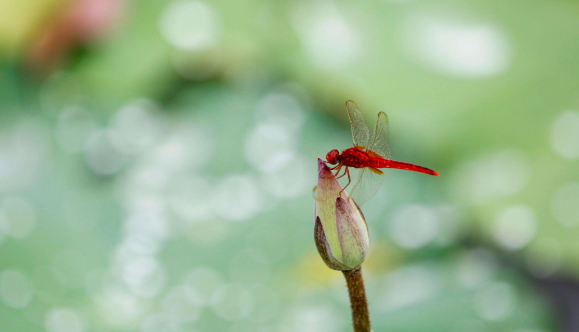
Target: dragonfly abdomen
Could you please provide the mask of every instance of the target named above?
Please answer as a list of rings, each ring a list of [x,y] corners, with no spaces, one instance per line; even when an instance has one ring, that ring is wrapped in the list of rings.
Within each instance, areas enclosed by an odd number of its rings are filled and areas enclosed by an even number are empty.
[[[379,168],[391,168],[407,170],[417,172],[438,176],[438,173],[430,169],[420,166],[408,163],[391,160],[380,158],[370,157],[368,163],[368,167]]]

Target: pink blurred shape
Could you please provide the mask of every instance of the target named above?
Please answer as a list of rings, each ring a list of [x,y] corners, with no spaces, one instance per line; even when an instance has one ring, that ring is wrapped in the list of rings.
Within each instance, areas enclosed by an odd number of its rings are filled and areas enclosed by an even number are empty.
[[[66,59],[67,55],[80,44],[87,44],[102,37],[118,23],[124,11],[125,1],[119,0],[76,0],[64,6],[40,32],[37,38],[33,40],[27,56],[27,64],[37,72],[45,72],[55,67]]]

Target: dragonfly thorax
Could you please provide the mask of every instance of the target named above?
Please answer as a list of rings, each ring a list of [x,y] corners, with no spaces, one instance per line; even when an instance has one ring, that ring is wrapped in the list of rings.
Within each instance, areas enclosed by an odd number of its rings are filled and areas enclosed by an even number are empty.
[[[340,159],[340,154],[339,150],[335,149],[332,150],[326,154],[326,158],[327,162],[333,165],[339,163],[341,158]]]

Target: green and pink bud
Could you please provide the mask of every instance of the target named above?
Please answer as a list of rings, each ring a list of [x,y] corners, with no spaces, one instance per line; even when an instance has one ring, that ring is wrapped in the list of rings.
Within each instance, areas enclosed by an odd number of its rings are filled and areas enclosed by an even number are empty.
[[[357,205],[343,189],[329,168],[322,160],[318,158],[318,184],[314,192],[315,204],[314,210],[315,216],[315,226],[314,235],[317,248],[322,258],[328,267],[335,270],[352,270],[361,265],[365,258],[369,248],[369,238],[367,224],[361,211]]]

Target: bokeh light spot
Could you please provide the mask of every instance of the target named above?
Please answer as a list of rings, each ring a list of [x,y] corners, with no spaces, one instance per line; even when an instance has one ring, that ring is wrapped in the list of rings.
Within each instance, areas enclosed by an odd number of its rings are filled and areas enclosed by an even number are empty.
[[[175,179],[169,189],[168,201],[171,208],[175,215],[184,221],[190,223],[202,222],[210,219],[215,215],[210,206],[213,186],[207,179],[199,176],[191,175],[185,175]]]
[[[508,250],[515,250],[523,248],[525,246],[534,238],[537,231],[537,222],[535,213],[530,207],[522,205],[517,205],[506,208],[496,219],[494,225],[494,237],[496,242],[504,248]]]
[[[215,141],[208,131],[208,127],[192,123],[183,123],[170,128],[170,135],[159,144],[154,147],[150,154],[144,155],[142,161],[146,164],[155,165],[163,168],[163,171],[172,170],[180,170],[204,167],[211,159],[215,148]]]
[[[244,175],[231,175],[226,177],[218,184],[216,194],[213,199],[213,206],[215,214],[227,220],[236,221],[244,221],[249,219],[263,208],[263,194],[253,177]]]
[[[380,308],[384,311],[388,312],[398,310],[402,308],[429,300],[439,295],[442,291],[442,284],[440,275],[428,265],[414,265],[402,268],[388,274],[385,279],[383,292],[380,298],[378,299]]]
[[[167,220],[164,216],[156,213],[147,213],[143,212],[141,213],[136,213],[130,216],[125,222],[124,226],[125,230],[128,235],[141,235],[153,239],[166,239],[171,233]]]
[[[458,268],[457,275],[458,280],[461,285],[468,289],[478,288],[487,285],[495,275],[498,269],[498,265],[496,257],[489,251],[484,249],[474,249],[462,253],[459,257],[457,265]]]
[[[288,163],[292,159],[295,154],[295,144],[292,136],[287,127],[277,123],[266,123],[262,122],[257,125],[249,134],[245,142],[245,155],[248,162],[258,169],[265,172],[270,172]]]
[[[177,322],[183,322],[190,323],[196,321],[200,316],[202,312],[201,304],[199,300],[190,296],[184,286],[177,286],[168,292],[161,301],[161,308],[163,312]]]
[[[32,299],[34,294],[34,288],[28,276],[20,270],[12,269],[3,271],[0,275],[0,296],[4,304],[13,308],[24,308],[28,306]]]
[[[257,120],[269,123],[278,123],[289,129],[290,133],[297,133],[306,119],[301,105],[295,97],[286,93],[273,92],[267,95],[258,103],[255,115]]]
[[[551,201],[551,212],[555,219],[557,221],[565,227],[576,227],[579,223],[579,182],[571,182],[559,187],[554,194]]]
[[[515,294],[512,286],[504,282],[495,282],[478,291],[475,297],[475,309],[482,318],[492,321],[500,321],[505,319],[512,313],[515,308]]]
[[[82,151],[85,146],[88,139],[96,128],[96,123],[91,114],[83,108],[78,106],[73,106],[65,109],[59,114],[56,129],[56,135],[57,141],[61,148],[66,152],[73,153]]]
[[[93,133],[88,140],[85,151],[85,159],[88,167],[95,173],[99,175],[111,175],[117,173],[127,163],[127,156],[116,149],[104,131],[99,131]]]
[[[512,61],[512,46],[505,33],[498,27],[487,23],[481,24],[454,21],[431,15],[422,14],[411,17],[405,22],[403,42],[415,58],[430,68],[443,74],[463,78],[477,79],[497,76],[503,73],[509,68]]]
[[[409,205],[402,208],[395,213],[390,224],[390,231],[393,241],[403,248],[414,249],[424,246],[434,240],[438,235],[441,225],[440,217],[436,210],[422,205]]]
[[[254,302],[252,313],[250,317],[250,320],[255,322],[264,323],[271,321],[276,318],[279,313],[280,309],[280,300],[278,295],[270,288],[264,285],[253,285],[250,289],[252,293],[253,297],[253,304]]]
[[[220,286],[224,284],[224,279],[218,272],[212,269],[203,267],[191,271],[183,278],[184,292],[189,298],[189,301],[193,302],[197,302],[202,305],[207,305],[214,293]]]
[[[85,321],[79,313],[75,310],[68,308],[55,308],[48,312],[45,317],[45,322],[44,324],[47,332],[84,332],[86,329],[86,325]]]
[[[325,70],[331,70],[342,69],[355,63],[359,58],[361,51],[360,40],[356,34],[352,25],[352,20],[345,17],[334,3],[330,1],[299,2],[295,7],[292,14],[292,24],[295,31],[304,46],[306,52],[312,62],[318,67]]]
[[[528,159],[522,152],[515,150],[505,150],[500,152],[482,157],[463,165],[453,180],[454,188],[459,200],[466,200],[467,203],[474,205],[479,205],[487,203],[493,200],[511,196],[521,191],[527,184],[531,173]]]
[[[36,185],[41,175],[46,169],[51,156],[48,143],[51,141],[51,131],[46,122],[33,118],[24,118],[14,129],[3,132],[0,136],[0,187],[4,192],[17,191]]]
[[[216,245],[223,241],[228,236],[231,226],[228,222],[220,218],[213,218],[187,225],[186,226],[188,233],[188,238],[198,245],[207,247]]]
[[[308,176],[308,170],[312,169],[313,163],[309,162],[305,157],[301,155],[295,156],[281,167],[272,172],[262,174],[262,185],[264,190],[279,198],[290,198],[298,196],[311,189],[310,186],[314,179]]]
[[[290,241],[288,237],[286,228],[277,223],[267,223],[269,224],[256,226],[245,238],[247,247],[266,253],[268,257],[273,261],[278,261],[287,256],[289,251]]]
[[[270,272],[271,268],[269,262],[268,256],[263,252],[253,249],[243,249],[232,255],[230,262],[230,266],[231,276],[233,280],[246,283],[266,283],[270,277]]]
[[[246,317],[250,314],[253,307],[253,298],[251,292],[240,284],[227,284],[220,287],[216,290],[211,298],[211,308],[216,315],[222,319],[227,320],[238,320]]]
[[[37,220],[37,213],[35,208],[29,201],[21,197],[11,196],[5,198],[0,206],[0,218],[5,232],[10,236],[16,239],[24,239],[34,230]]]
[[[81,232],[88,232],[94,228],[99,221],[103,207],[102,199],[94,192],[87,190],[70,190],[63,195],[62,202],[62,213],[66,222],[74,229]]]
[[[314,306],[310,305],[308,306],[301,306],[294,309],[292,314],[293,322],[291,326],[291,331],[312,332],[336,332],[341,331],[342,324],[341,317],[331,307],[325,306]]]
[[[154,143],[159,134],[159,123],[155,118],[155,114],[157,107],[152,101],[144,99],[140,99],[132,102],[122,108],[114,117],[111,124],[107,130],[107,134],[111,142],[117,150],[123,153],[137,153],[150,146]]]
[[[553,150],[560,156],[566,159],[575,160],[579,158],[579,113],[573,110],[569,110],[562,113],[555,119],[551,126],[550,139],[550,143]]]
[[[166,275],[165,271],[158,261],[151,257],[138,257],[131,260],[124,265],[122,275],[124,281],[127,287],[134,295],[145,298],[152,298],[158,296],[165,286],[166,280]]]
[[[125,330],[134,329],[134,326],[141,320],[143,313],[147,310],[145,303],[135,296],[126,291],[125,287],[112,280],[108,280],[105,285],[104,292],[95,297],[95,301],[102,321],[106,324],[118,330]]]
[[[84,286],[86,276],[90,269],[90,265],[85,256],[81,252],[72,250],[56,253],[52,267],[52,271],[55,277],[63,286],[73,288],[79,288]]]
[[[181,332],[182,330],[179,322],[173,320],[168,314],[160,313],[156,313],[147,316],[143,321],[141,325],[141,332]]]
[[[188,0],[182,0],[171,3],[162,15],[160,23],[160,30],[165,39],[173,46],[181,50],[194,51],[201,51],[216,46],[219,41],[221,33],[221,24],[219,14],[214,7],[204,2]]]

